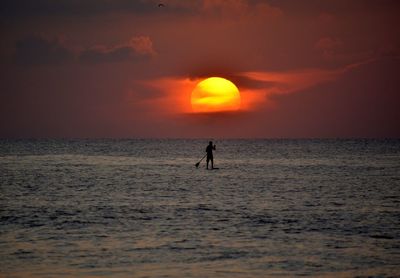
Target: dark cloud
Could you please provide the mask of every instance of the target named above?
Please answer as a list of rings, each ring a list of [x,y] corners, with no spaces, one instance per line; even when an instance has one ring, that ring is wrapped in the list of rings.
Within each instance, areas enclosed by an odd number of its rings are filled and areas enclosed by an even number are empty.
[[[217,65],[215,62],[211,61],[208,66],[200,66],[196,65],[197,69],[186,69],[181,72],[180,77],[188,77],[193,80],[194,79],[201,79],[211,77],[220,77],[225,78],[231,81],[239,87],[239,89],[253,89],[268,88],[276,83],[275,82],[255,80],[245,76],[242,74],[243,70],[240,70],[240,67],[232,62],[233,61],[228,62],[224,61],[221,65]],[[190,71],[189,75],[184,73]]]
[[[184,8],[180,5],[167,5],[161,10],[158,6],[159,1],[145,0],[87,0],[83,1],[77,0],[59,0],[55,1],[51,0],[38,0],[34,1],[28,0],[3,0],[0,9],[0,15],[4,17],[20,17],[43,16],[86,16],[119,12],[124,13],[154,13],[163,12],[167,9],[170,11],[179,11]]]
[[[202,79],[212,77],[221,77],[229,80],[233,82],[240,90],[243,89],[264,89],[274,87],[277,83],[273,81],[257,80],[248,77],[241,74],[242,73],[235,74],[231,72],[225,71],[214,71],[216,72],[200,74],[190,76],[190,79]]]
[[[80,61],[84,62],[93,63],[117,62],[118,62],[143,59],[143,56],[137,55],[133,49],[129,47],[121,47],[110,50],[94,49],[85,50],[81,53],[79,57]]]
[[[256,80],[240,75],[227,75],[226,78],[231,81],[239,87],[239,89],[265,89],[270,88],[276,86],[277,83],[273,81],[264,81]]]
[[[70,49],[63,45],[62,41],[59,38],[51,39],[39,36],[32,36],[16,41],[14,58],[17,64],[28,65],[49,65],[62,64],[74,60],[75,56],[78,56],[80,62],[94,63],[133,62],[143,61],[147,60],[157,53],[153,49],[152,42],[149,37],[144,36],[134,37],[126,44],[121,45],[108,48],[103,46],[86,49],[75,53]]]
[[[153,49],[152,42],[150,38],[145,36],[137,36],[139,37],[134,37],[126,44],[109,48],[103,46],[90,49],[88,49],[80,53],[79,57],[80,61],[84,62],[93,63],[116,62],[120,62],[135,61],[135,62],[147,60],[157,53]]]
[[[27,65],[50,64],[60,64],[70,60],[73,58],[73,53],[69,49],[65,47],[59,39],[49,39],[42,37],[36,36],[32,36],[27,38],[17,41],[15,46],[16,48],[15,55],[14,57],[17,63]]]
[[[322,12],[332,14],[338,14],[371,11],[372,12],[386,12],[390,11],[396,13],[400,7],[400,2],[396,0],[354,0],[350,2],[346,0],[327,1],[313,0],[298,1],[294,0],[233,0],[227,1],[209,0],[208,1],[196,0],[186,1],[174,0],[163,1],[165,6],[161,8],[157,5],[161,2],[157,0],[88,0],[83,1],[75,0],[38,0],[34,1],[28,0],[3,0],[0,9],[0,16],[6,18],[35,17],[50,16],[54,17],[61,16],[94,16],[102,14],[117,13],[150,14],[170,13],[175,14],[196,14],[211,11],[219,15],[222,13],[231,13],[237,8],[242,9],[248,7],[252,7],[269,6],[270,10],[277,9],[286,13],[295,14],[310,15]]]

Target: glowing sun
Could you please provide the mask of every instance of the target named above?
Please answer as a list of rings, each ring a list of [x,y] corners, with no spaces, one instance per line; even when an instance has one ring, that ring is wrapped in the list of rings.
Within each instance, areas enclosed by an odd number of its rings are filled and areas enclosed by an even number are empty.
[[[198,83],[192,92],[191,97],[191,103],[193,112],[199,113],[210,112],[218,112],[235,111],[239,110],[241,102],[240,92],[236,86],[230,81],[226,79],[218,77],[210,77]]]

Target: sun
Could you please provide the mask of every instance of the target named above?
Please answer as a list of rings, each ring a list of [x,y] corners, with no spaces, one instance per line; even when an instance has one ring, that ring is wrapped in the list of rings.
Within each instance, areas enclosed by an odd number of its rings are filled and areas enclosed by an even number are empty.
[[[210,77],[198,83],[192,92],[191,99],[192,111],[196,113],[206,113],[221,112],[236,111],[240,109],[241,101],[240,93],[237,87],[230,81],[226,79],[219,77]]]

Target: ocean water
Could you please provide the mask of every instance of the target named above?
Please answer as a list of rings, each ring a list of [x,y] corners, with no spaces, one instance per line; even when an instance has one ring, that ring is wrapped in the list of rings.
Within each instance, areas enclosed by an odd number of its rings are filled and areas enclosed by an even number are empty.
[[[216,140],[217,149],[214,155],[216,170],[206,170],[204,160],[197,169],[194,164],[203,156],[208,141],[204,140],[25,140],[13,141],[1,140],[0,145],[0,277],[292,277],[296,276],[317,277],[400,277],[400,140]]]

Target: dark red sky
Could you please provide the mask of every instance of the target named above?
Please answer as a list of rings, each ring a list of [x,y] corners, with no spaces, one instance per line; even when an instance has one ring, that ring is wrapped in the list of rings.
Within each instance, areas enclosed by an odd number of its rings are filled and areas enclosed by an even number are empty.
[[[74,1],[68,0],[7,0],[2,2],[0,9],[1,42],[0,47],[1,68],[0,91],[0,138],[65,137],[122,137],[126,138],[163,137],[267,137],[324,137],[400,137],[400,2],[395,0],[354,0],[350,1],[334,0],[278,0],[194,0],[190,1],[164,0],[165,7],[158,8],[159,1],[97,0]],[[190,106],[190,94],[197,82],[208,76],[220,76],[232,80],[238,87],[242,95],[242,112],[234,113],[200,115],[192,114]]]

